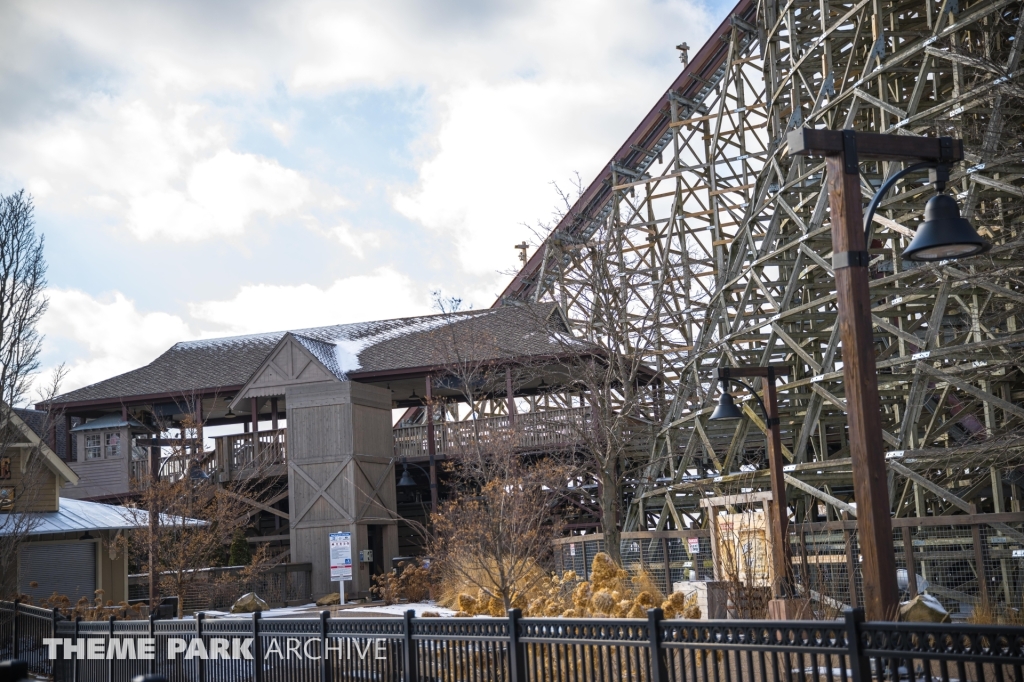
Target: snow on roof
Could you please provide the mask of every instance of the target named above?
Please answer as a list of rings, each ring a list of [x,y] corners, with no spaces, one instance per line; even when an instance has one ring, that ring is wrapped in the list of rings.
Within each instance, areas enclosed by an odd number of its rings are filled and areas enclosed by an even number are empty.
[[[571,336],[559,321],[550,319],[558,313],[553,303],[512,306],[274,332],[179,342],[148,365],[57,397],[55,403],[122,401],[126,397],[187,395],[206,390],[234,390],[246,384],[276,346],[289,333],[338,378],[344,380],[348,374],[385,371],[444,364],[448,364],[443,349],[456,337],[480,360],[557,354]],[[442,330],[451,325],[452,335]]]

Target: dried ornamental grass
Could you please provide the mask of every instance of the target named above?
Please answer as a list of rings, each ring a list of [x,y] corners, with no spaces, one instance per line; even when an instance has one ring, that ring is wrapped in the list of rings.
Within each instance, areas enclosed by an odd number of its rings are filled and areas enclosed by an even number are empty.
[[[688,598],[680,592],[666,597],[658,588],[649,574],[642,570],[628,571],[615,564],[606,553],[598,553],[593,560],[590,580],[583,580],[573,571],[568,571],[561,576],[549,575],[539,580],[531,579],[531,588],[514,594],[513,607],[520,608],[527,617],[600,618],[647,618],[647,610],[660,606],[665,612],[666,618],[700,618],[701,614],[694,595]],[[499,617],[506,615],[502,600],[492,591],[482,588],[471,590],[461,586],[446,585],[441,590],[448,596],[445,604],[456,610],[456,617],[483,615]]]

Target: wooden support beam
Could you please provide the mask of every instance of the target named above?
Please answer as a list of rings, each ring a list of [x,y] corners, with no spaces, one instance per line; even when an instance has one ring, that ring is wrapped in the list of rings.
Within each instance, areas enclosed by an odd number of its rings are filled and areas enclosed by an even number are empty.
[[[254,507],[258,510],[265,511],[290,521],[290,517],[288,513],[282,511],[274,508],[266,504],[257,501],[245,496],[226,490],[222,493],[234,499],[244,502]]]
[[[832,496],[786,473],[784,477],[787,484],[792,486],[818,499],[823,501],[844,512],[848,513],[851,517],[856,517],[856,509],[855,507]]]
[[[894,471],[912,480],[920,486],[928,490],[940,498],[954,505],[969,514],[976,514],[976,506],[926,478],[895,461],[890,460],[887,465]],[[1024,534],[1001,522],[985,522],[990,526],[1000,531],[1019,542],[1024,542]],[[953,515],[950,520],[957,519]]]
[[[880,158],[891,161],[945,161],[949,163],[962,160],[964,156],[962,139],[943,138],[858,132],[856,136],[856,152],[860,159]],[[791,155],[840,155],[843,151],[843,130],[800,128],[787,133],[788,153]]]
[[[977,387],[964,380],[949,374],[922,361],[918,361],[916,365],[919,371],[926,373],[943,380],[959,389],[964,391],[1007,412],[1024,419],[1024,409]]]
[[[772,500],[772,493],[769,491],[761,491],[741,494],[711,497],[707,497],[700,500],[700,506],[704,508],[710,508],[735,505],[740,504],[750,504]]]
[[[288,490],[284,490],[262,504],[267,505],[272,505],[289,496]],[[246,514],[243,514],[241,518],[252,516],[262,510],[260,507],[255,507]],[[284,513],[278,511],[279,515]]]

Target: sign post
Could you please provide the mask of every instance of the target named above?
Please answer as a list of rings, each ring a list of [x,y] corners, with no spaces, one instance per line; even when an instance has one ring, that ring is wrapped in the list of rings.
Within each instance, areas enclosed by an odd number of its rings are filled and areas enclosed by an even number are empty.
[[[330,533],[329,539],[331,580],[339,582],[339,605],[345,605],[345,594],[344,581],[352,579],[351,532]]]

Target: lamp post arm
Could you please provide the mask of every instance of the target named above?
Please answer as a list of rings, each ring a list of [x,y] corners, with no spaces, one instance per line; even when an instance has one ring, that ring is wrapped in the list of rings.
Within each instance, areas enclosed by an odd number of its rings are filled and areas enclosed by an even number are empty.
[[[429,472],[423,467],[415,463],[408,461],[406,457],[396,457],[391,461],[401,463],[405,467],[412,466],[418,469],[422,472],[429,477]]]
[[[747,389],[756,400],[760,407],[765,417],[766,423],[771,418],[762,399],[750,385],[745,382],[730,376],[728,379],[722,379],[723,382],[727,381],[731,381],[741,385]]]
[[[910,173],[928,168],[934,168],[944,164],[936,162],[929,161],[913,164],[902,170],[896,173],[885,181],[879,188],[869,203],[865,215],[864,230],[865,228],[865,248],[870,248],[871,239],[873,230],[872,223],[873,217],[882,199],[889,190],[901,179]]]

